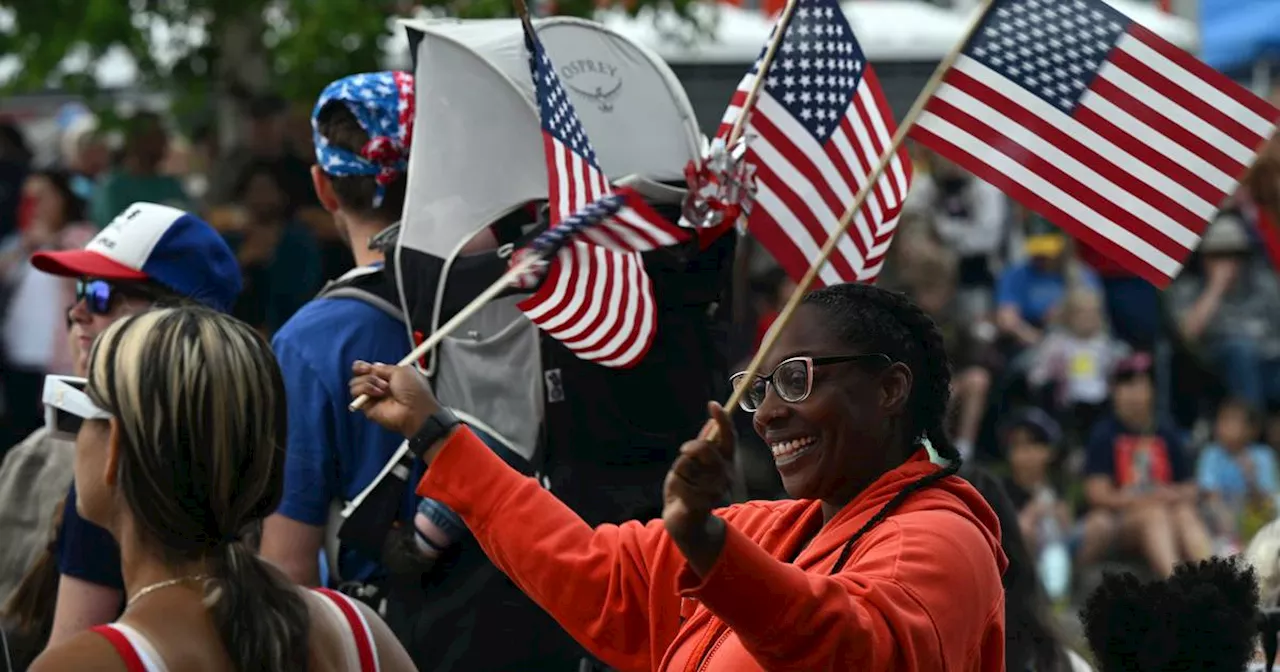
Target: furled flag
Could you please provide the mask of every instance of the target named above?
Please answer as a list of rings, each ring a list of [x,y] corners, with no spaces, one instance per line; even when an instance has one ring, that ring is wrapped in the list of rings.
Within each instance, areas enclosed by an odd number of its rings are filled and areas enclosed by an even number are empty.
[[[912,132],[919,141],[979,176],[1158,287],[1167,286],[1199,242],[1202,233],[1271,135],[1280,111],[1099,0],[994,0]]]
[[[743,133],[748,134],[747,161],[755,166],[756,193],[746,228],[796,281],[803,276],[878,163],[897,129],[879,84],[837,0],[799,0]],[[853,281],[875,282],[891,243],[911,178],[911,165],[905,149],[897,152],[817,278],[817,286]],[[762,55],[740,83],[716,135],[726,138],[757,78]]]
[[[633,366],[644,357],[656,333],[657,313],[650,280],[644,268],[641,252],[686,241],[691,233],[663,219],[630,189],[617,191],[626,203],[617,213],[582,233],[582,239],[567,244],[548,265],[546,276],[536,292],[518,305],[528,318],[583,359],[619,369]],[[596,160],[595,153],[545,50],[529,24],[525,22],[525,39],[541,124],[549,183],[550,226],[554,226],[603,196],[613,193]]]

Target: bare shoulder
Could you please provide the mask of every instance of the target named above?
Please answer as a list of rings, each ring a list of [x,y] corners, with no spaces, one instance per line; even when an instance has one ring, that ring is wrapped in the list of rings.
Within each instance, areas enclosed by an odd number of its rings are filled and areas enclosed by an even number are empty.
[[[418,672],[408,653],[383,620],[371,607],[360,601],[354,600],[363,617],[368,624],[375,644],[379,663],[379,668],[388,672]]]
[[[123,660],[109,641],[103,636],[97,633],[86,631],[74,636],[63,644],[46,650],[28,668],[30,672],[61,672],[67,670],[75,670],[85,672],[127,672],[127,668]]]
[[[311,638],[312,654],[313,661],[327,661],[342,660],[342,643],[348,635],[340,633],[349,632],[350,627],[345,619],[335,616],[323,606],[330,598],[315,590],[299,588],[305,596],[312,615],[312,625],[319,635]],[[360,601],[342,596],[334,599],[344,599],[354,606],[368,627],[372,637],[380,669],[389,672],[416,672],[416,668],[408,654],[376,611]]]

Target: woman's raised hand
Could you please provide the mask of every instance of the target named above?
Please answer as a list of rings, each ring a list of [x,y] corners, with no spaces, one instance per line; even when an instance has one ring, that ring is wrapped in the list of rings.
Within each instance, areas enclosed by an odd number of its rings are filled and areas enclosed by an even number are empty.
[[[366,416],[384,428],[407,437],[413,436],[430,416],[441,408],[424,376],[411,366],[397,366],[356,361],[351,368],[354,376],[349,383],[349,391],[353,398],[366,394],[370,399],[361,409]]]
[[[712,402],[707,405],[711,418],[698,438],[684,443],[664,482],[664,498],[663,519],[667,531],[695,571],[704,576],[714,566],[724,542],[724,522],[711,514],[714,508],[724,503],[732,485],[734,440],[734,430],[728,414],[718,403]],[[716,430],[716,440],[705,439],[713,426]]]

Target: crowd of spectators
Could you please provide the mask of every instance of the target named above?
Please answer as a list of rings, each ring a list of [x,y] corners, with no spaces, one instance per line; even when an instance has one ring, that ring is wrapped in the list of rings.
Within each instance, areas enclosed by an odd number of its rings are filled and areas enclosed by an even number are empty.
[[[1172,577],[1176,564],[1239,552],[1276,516],[1280,482],[1280,275],[1259,234],[1269,223],[1245,197],[1230,205],[1208,226],[1200,249],[1170,288],[1161,292],[1012,202],[997,189],[923,149],[916,154],[917,175],[881,284],[909,294],[941,326],[954,370],[949,430],[963,457],[997,475],[1015,507],[1017,526],[1043,590],[1059,607],[1079,603],[1107,567],[1119,565],[1156,578]],[[56,166],[32,166],[32,153],[15,125],[0,124],[0,449],[15,445],[43,423],[39,389],[46,373],[71,373],[66,309],[76,294],[75,281],[37,272],[27,261],[38,250],[78,248],[131,202],[150,201],[198,212],[224,235],[240,264],[244,289],[232,313],[270,337],[329,280],[348,270],[353,262],[336,227],[316,201],[309,171],[315,153],[300,119],[281,100],[261,99],[246,108],[245,142],[224,152],[209,128],[178,144],[161,116],[138,114],[115,139],[90,123],[64,132]],[[734,290],[736,327],[730,357],[745,361],[795,287],[759,246],[744,238]],[[776,498],[782,491],[767,448],[749,431],[740,431],[740,468],[750,497]]]

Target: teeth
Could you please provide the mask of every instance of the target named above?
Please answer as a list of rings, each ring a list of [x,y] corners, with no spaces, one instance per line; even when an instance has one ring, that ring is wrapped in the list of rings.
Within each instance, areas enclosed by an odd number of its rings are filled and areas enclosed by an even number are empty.
[[[770,444],[771,451],[775,459],[791,457],[816,443],[816,437],[803,437],[803,438]]]

